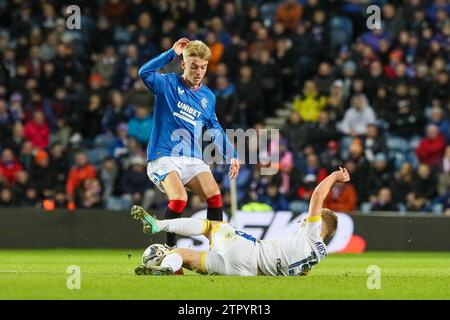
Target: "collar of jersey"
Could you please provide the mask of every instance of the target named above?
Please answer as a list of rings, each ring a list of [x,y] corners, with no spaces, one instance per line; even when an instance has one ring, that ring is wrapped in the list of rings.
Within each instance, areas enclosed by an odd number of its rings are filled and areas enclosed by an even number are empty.
[[[195,89],[192,90],[185,86],[182,78],[178,73],[177,76],[178,77],[181,84],[185,89],[191,91],[189,92],[194,92],[199,91],[202,87],[203,89],[203,83],[201,83],[199,87]]]

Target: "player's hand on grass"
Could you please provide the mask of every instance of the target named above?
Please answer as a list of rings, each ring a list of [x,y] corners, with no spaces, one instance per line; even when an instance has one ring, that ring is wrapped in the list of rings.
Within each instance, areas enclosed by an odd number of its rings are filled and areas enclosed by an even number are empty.
[[[346,168],[339,167],[339,171],[335,171],[336,179],[336,181],[341,182],[346,182],[350,181],[350,176]]]
[[[183,51],[187,45],[190,41],[189,39],[185,38],[180,38],[172,47],[175,52],[177,55],[181,55]]]
[[[229,176],[231,180],[236,178],[238,175],[240,168],[239,160],[234,158],[231,161],[230,169],[229,174]]]

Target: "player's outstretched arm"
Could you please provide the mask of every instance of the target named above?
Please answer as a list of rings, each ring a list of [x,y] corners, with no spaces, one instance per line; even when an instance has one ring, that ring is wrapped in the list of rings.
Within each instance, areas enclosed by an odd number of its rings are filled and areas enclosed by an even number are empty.
[[[309,217],[321,216],[322,211],[323,203],[335,182],[346,182],[350,181],[350,176],[347,169],[340,167],[338,171],[335,171],[325,178],[315,189],[311,198],[309,206]]]
[[[180,55],[186,46],[189,42],[189,40],[185,38],[181,38],[175,43],[171,49],[165,52],[145,63],[139,70],[139,75],[144,83],[152,92],[156,94],[164,91],[164,77],[156,71],[162,68],[173,59],[178,55]]]

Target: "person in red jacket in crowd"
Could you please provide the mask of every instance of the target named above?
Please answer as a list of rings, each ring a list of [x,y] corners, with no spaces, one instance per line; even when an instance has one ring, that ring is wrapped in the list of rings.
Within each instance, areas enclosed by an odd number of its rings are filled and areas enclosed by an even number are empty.
[[[421,163],[426,164],[432,167],[436,167],[440,165],[444,154],[446,145],[444,136],[439,132],[439,128],[434,124],[430,124],[427,128],[426,133],[426,137],[422,138],[418,147],[416,150],[416,153]]]
[[[87,179],[95,179],[97,175],[96,170],[94,166],[88,163],[88,159],[84,153],[80,151],[75,154],[75,165],[70,169],[66,183],[66,193],[68,197],[68,210],[75,210],[74,193],[76,188],[81,185],[82,182]]]
[[[25,130],[24,132],[26,139],[30,141],[34,147],[41,149],[46,149],[49,144],[49,127],[45,120],[44,115],[42,111],[35,111],[33,114],[33,120],[28,122],[25,126]]]
[[[331,189],[327,197],[324,202],[324,207],[330,208],[331,210],[339,212],[350,213],[357,208],[357,194],[355,188],[352,184],[345,184],[339,182],[334,185]]]
[[[18,172],[22,170],[22,166],[19,162],[15,160],[13,151],[8,148],[3,150],[0,162],[0,184],[2,183],[9,187],[15,184],[17,171]]]

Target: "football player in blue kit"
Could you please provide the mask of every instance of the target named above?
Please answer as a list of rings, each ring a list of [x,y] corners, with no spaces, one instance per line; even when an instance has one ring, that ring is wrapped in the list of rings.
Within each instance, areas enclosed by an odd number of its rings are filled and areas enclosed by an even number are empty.
[[[230,166],[229,176],[231,180],[237,177],[240,167],[237,154],[219,123],[215,113],[215,96],[207,86],[201,83],[206,73],[211,53],[209,47],[199,40],[191,41],[185,38],[181,38],[174,44],[172,48],[147,62],[139,69],[139,76],[149,90],[155,94],[154,123],[147,151],[147,173],[151,181],[163,192],[167,195],[169,202],[165,214],[165,219],[179,218],[186,206],[188,198],[186,188],[207,201],[207,220],[222,221],[222,199],[220,190],[207,164],[203,161],[202,148],[203,127],[207,128],[219,152]],[[180,75],[173,73],[162,74],[157,71],[182,54],[181,66],[184,72]],[[176,245],[176,235],[168,232],[166,245],[172,247]]]

